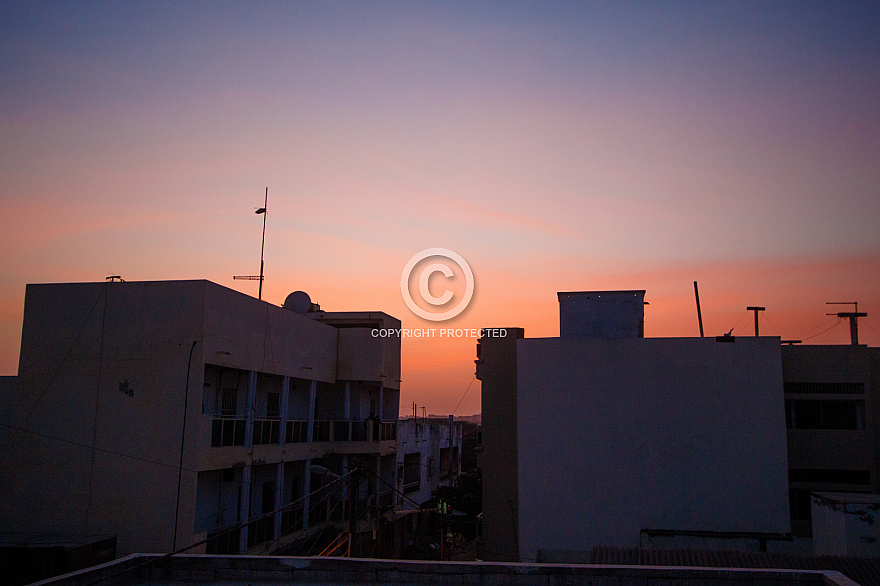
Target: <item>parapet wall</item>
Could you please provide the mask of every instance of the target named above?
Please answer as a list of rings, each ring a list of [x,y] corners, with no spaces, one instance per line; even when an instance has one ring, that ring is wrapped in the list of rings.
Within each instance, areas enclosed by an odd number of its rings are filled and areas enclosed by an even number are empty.
[[[491,562],[432,562],[330,558],[182,555],[169,558],[160,555],[136,554],[113,562],[39,583],[56,585],[79,586],[98,581],[115,584],[166,584],[172,581],[177,584],[221,582],[226,585],[273,583],[305,583],[326,585],[359,584],[396,584],[542,586],[589,584],[593,585],[640,586],[675,583],[679,585],[720,584],[759,586],[859,586],[839,573],[827,571],[718,568],[527,564],[510,564]]]

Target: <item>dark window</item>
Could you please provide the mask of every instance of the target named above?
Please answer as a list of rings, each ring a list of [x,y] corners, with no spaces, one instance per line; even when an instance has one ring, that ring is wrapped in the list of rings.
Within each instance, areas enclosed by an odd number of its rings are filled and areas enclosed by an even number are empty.
[[[792,520],[811,520],[811,511],[810,490],[800,489],[790,489],[789,493],[790,497],[790,516]]]
[[[278,393],[268,393],[267,398],[267,418],[278,418],[280,414],[279,401],[280,397]]]
[[[856,400],[813,400],[787,399],[785,403],[786,413],[786,426],[790,429],[821,429],[864,430],[864,401]]]
[[[231,388],[227,387],[222,389],[222,403],[221,416],[235,416],[237,407],[237,388]]]
[[[815,383],[793,382],[785,382],[784,387],[784,393],[795,393],[802,394],[806,393],[821,394],[864,394],[865,390],[864,383]]]
[[[419,489],[420,483],[421,469],[420,453],[404,454],[403,487],[405,492],[411,492]]]
[[[267,481],[262,484],[261,507],[261,514],[266,514],[272,512],[274,509],[275,485],[275,481]]]

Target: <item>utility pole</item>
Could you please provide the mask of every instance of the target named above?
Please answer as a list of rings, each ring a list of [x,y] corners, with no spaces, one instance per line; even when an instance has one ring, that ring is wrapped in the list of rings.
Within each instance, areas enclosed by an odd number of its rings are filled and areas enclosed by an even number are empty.
[[[765,311],[765,307],[750,306],[746,308],[749,311],[753,311],[754,315],[755,337],[759,337],[759,320],[758,311]]]
[[[859,345],[858,338],[858,317],[867,317],[867,313],[863,312],[858,312],[858,302],[826,302],[827,305],[854,305],[854,312],[849,312],[829,313],[825,315],[835,315],[839,318],[848,318],[850,322],[851,345]]]

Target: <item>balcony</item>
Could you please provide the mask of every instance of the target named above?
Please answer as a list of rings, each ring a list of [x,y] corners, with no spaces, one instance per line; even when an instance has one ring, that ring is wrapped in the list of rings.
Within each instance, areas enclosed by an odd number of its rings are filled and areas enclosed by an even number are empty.
[[[240,417],[215,417],[212,422],[211,447],[235,446],[243,446],[245,436],[246,418]]]
[[[330,441],[331,420],[315,420],[313,426],[313,433],[312,442],[325,442]]]
[[[342,420],[315,420],[312,425],[312,442],[337,442],[394,441],[397,437],[397,422],[356,421]],[[272,419],[254,421],[254,445],[278,443],[278,430],[280,421]],[[307,435],[309,424],[308,420],[288,420],[285,433],[284,443],[306,443],[308,439]]]
[[[253,445],[275,444],[279,444],[280,422],[278,419],[256,419],[253,425]]]
[[[308,422],[307,420],[287,420],[285,443],[303,443],[307,442]]]

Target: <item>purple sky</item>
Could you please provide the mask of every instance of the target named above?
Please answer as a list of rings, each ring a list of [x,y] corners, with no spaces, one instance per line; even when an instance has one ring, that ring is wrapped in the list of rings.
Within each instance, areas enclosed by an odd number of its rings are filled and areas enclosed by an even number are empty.
[[[257,273],[263,190],[269,185],[264,298],[279,305],[290,291],[304,289],[327,310],[378,309],[402,318],[406,327],[432,327],[408,313],[399,292],[400,271],[411,256],[424,248],[446,247],[466,257],[476,276],[478,293],[455,327],[524,326],[528,336],[557,335],[556,290],[647,288],[647,335],[696,335],[691,282],[699,279],[708,333],[748,333],[745,305],[767,305],[768,333],[788,338],[834,326],[825,301],[858,301],[867,313],[861,341],[880,346],[880,6],[867,2],[438,3],[6,2],[0,8],[0,266],[0,375],[16,372],[25,283],[102,280],[111,273],[133,280],[204,278],[256,295],[256,284],[232,280],[232,275]],[[405,413],[413,401],[439,414],[453,410],[473,376],[473,339],[431,343],[404,340],[402,406]],[[475,383],[456,414],[479,412],[479,384]],[[845,343],[848,333],[842,324],[810,342]]]

